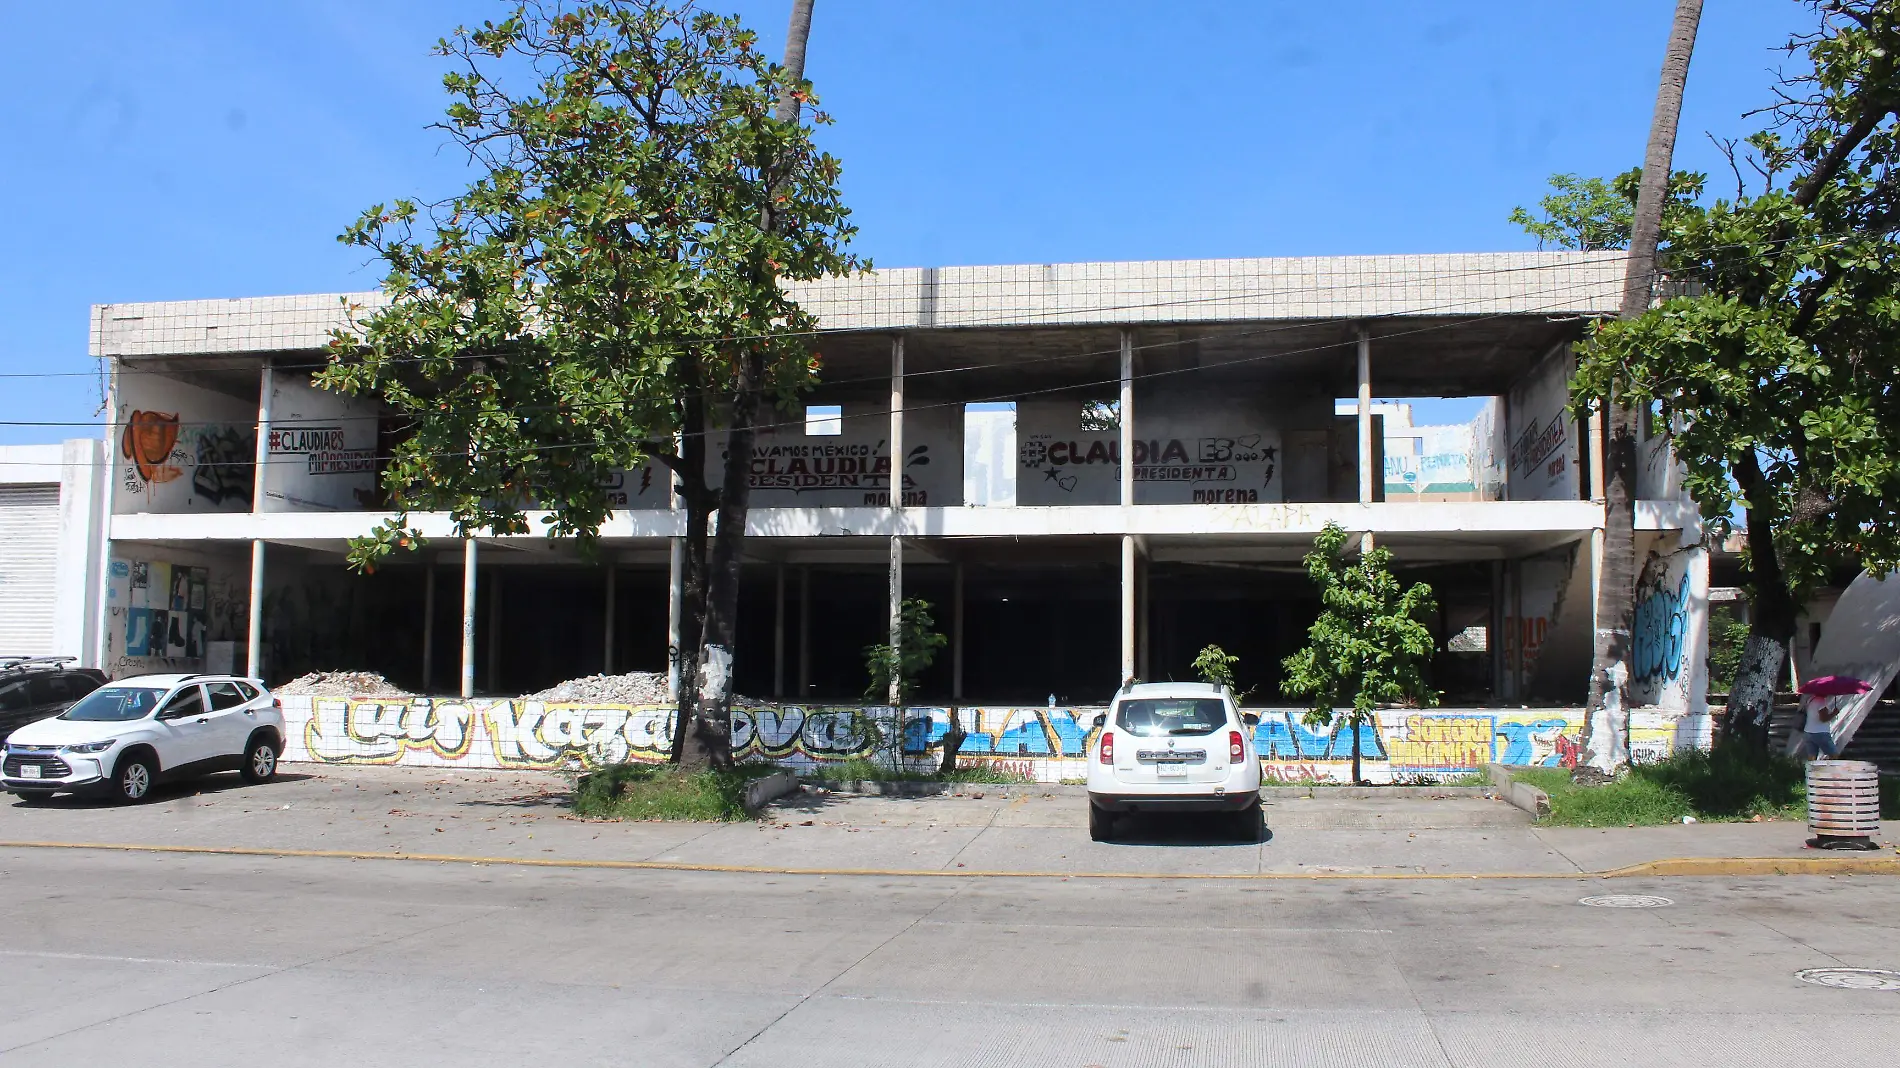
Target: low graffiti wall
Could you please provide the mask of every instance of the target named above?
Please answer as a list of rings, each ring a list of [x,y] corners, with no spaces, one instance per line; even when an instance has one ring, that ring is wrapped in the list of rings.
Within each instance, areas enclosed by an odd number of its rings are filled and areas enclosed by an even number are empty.
[[[320,763],[443,766],[477,769],[575,770],[628,761],[662,762],[669,754],[675,710],[665,706],[566,704],[517,699],[285,697],[288,760]],[[1582,716],[1578,709],[1441,710],[1385,710],[1358,731],[1364,771],[1375,782],[1432,782],[1477,773],[1487,762],[1571,766],[1579,759]],[[891,731],[896,718],[889,707],[785,705],[734,709],[734,748],[740,759],[761,759],[812,772],[853,759],[892,758],[917,767],[934,765],[950,721],[948,708],[907,708],[901,739]],[[1092,723],[1105,707],[976,707],[957,710],[967,736],[960,753],[966,762],[992,763],[1044,783],[1083,778],[1097,730]],[[1309,728],[1298,709],[1261,709],[1253,737],[1267,778],[1287,782],[1349,781],[1353,738],[1349,728]],[[1639,759],[1659,757],[1682,745],[1707,743],[1686,730],[1683,717],[1636,713],[1632,746]]]

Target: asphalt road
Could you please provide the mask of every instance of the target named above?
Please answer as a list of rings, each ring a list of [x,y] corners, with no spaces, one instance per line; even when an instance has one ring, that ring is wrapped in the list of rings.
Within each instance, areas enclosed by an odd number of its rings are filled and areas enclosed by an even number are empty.
[[[1798,1064],[1886,1060],[1900,1036],[1900,993],[1809,986],[1793,973],[1817,967],[1900,968],[1900,878],[1430,880],[1277,882],[819,877],[24,849],[0,851],[0,1065],[139,1065],[573,1065],[1076,1066]],[[1674,904],[1643,910],[1582,907],[1577,898],[1604,893],[1666,895]]]

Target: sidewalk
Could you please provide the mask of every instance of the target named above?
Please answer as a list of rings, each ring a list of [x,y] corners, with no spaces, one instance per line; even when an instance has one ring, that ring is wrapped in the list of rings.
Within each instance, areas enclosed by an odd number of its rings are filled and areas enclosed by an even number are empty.
[[[229,775],[164,789],[147,805],[125,807],[60,799],[38,808],[0,800],[0,842],[478,858],[545,863],[639,862],[662,866],[844,872],[858,871],[1129,876],[1576,876],[1676,858],[1815,858],[1867,870],[1866,861],[1900,868],[1891,850],[1876,854],[1817,853],[1803,848],[1806,826],[1792,823],[1724,824],[1618,829],[1539,828],[1503,801],[1474,798],[1278,798],[1267,802],[1268,841],[1254,845],[1220,841],[1194,819],[1131,821],[1123,841],[1096,844],[1087,838],[1085,800],[1076,788],[969,786],[965,793],[923,798],[882,798],[800,792],[777,804],[758,822],[715,824],[593,822],[567,813],[567,779],[554,774],[287,764],[278,781],[254,788]],[[1888,824],[1882,841],[1900,844],[1900,824]]]

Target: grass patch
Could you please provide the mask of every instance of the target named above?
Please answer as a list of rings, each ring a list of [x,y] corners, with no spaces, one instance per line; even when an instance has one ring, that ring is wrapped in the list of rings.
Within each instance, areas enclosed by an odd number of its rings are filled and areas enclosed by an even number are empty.
[[[574,812],[580,816],[605,819],[691,821],[736,821],[751,818],[744,806],[745,789],[754,781],[780,769],[768,764],[742,764],[728,770],[687,771],[670,764],[620,764],[606,767],[582,777],[574,795]]]
[[[1755,751],[1738,746],[1722,746],[1712,751],[1681,750],[1663,760],[1635,765],[1626,775],[1612,783],[1587,787],[1574,782],[1567,768],[1512,769],[1514,778],[1544,790],[1550,797],[1548,824],[1574,826],[1641,826],[1680,823],[1685,816],[1704,822],[1744,821],[1756,818],[1798,820],[1806,817],[1804,764],[1780,755]]]
[[[963,764],[948,774],[891,767],[874,761],[858,758],[822,768],[818,776],[828,781],[927,782],[998,784],[1026,783],[1032,781],[1031,777],[1021,772],[985,763]]]

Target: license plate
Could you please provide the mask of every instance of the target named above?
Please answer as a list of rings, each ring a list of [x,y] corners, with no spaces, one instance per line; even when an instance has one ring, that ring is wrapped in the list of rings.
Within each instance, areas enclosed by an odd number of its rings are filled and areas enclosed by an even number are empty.
[[[1156,768],[1157,775],[1163,777],[1185,777],[1187,769],[1185,763],[1157,763]]]
[[[23,778],[39,779],[42,771],[41,766],[29,764],[21,766],[20,773]]]

